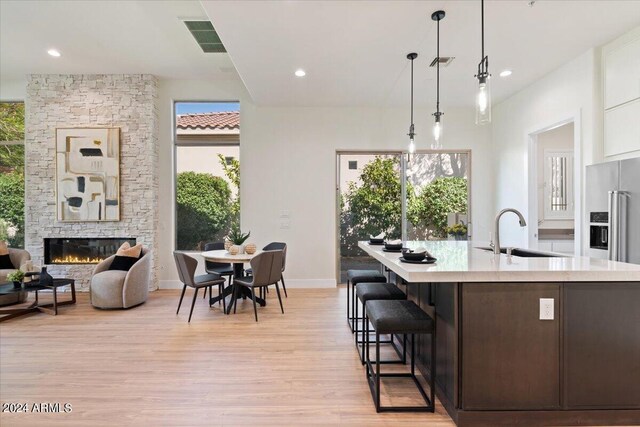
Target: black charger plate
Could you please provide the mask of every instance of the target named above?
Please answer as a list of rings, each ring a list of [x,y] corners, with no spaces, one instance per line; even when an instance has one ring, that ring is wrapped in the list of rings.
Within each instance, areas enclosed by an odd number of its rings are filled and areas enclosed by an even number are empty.
[[[437,260],[437,258],[426,258],[420,261],[410,260],[408,260],[403,257],[399,257],[399,260],[402,262],[416,264],[432,264],[436,262]]]
[[[372,242],[370,239],[369,244],[369,245],[382,246],[384,245],[384,241],[376,242]]]

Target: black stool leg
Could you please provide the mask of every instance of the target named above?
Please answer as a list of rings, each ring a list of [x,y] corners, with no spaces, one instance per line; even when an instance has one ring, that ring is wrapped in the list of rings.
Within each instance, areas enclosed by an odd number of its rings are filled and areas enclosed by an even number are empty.
[[[350,308],[350,282],[347,278],[347,285],[346,289],[347,297],[346,301],[347,301],[346,311],[347,321],[351,330],[353,331],[353,328],[351,327]]]
[[[179,312],[180,307],[183,300],[184,295],[186,290],[187,285],[185,284],[183,287],[181,294],[180,301],[179,299],[179,303],[176,313],[176,316]],[[37,296],[37,293],[36,294]]]
[[[431,362],[430,383],[429,381],[430,389],[430,396],[431,412],[435,412],[435,387],[436,365],[436,320],[436,316],[434,316],[434,325],[433,330],[431,336]]]
[[[403,355],[402,360],[403,364],[406,364],[406,350],[407,338],[407,334],[404,334],[403,337]]]
[[[195,303],[197,298],[198,288],[194,288],[194,294],[190,311],[188,322],[190,322]],[[205,292],[206,294],[206,290],[205,288]]]
[[[376,401],[375,403],[377,412],[380,412],[380,335],[376,330],[376,389]]]
[[[350,325],[352,333],[354,332],[355,328],[355,323],[357,320],[354,313],[355,313],[357,304],[356,297],[356,292],[355,294],[357,284],[352,283],[351,286],[351,297],[352,307],[351,312]]]

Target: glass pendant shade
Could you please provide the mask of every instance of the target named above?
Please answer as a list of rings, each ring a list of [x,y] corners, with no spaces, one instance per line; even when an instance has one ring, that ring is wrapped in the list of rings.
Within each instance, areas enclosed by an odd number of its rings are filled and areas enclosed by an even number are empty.
[[[436,143],[440,143],[443,131],[443,127],[441,122],[440,119],[437,119],[433,127],[433,134],[434,140]]]
[[[411,138],[410,141],[408,151],[410,154],[414,154],[415,152],[415,143],[413,138]]]
[[[486,124],[491,122],[491,97],[489,79],[485,78],[480,80],[479,81],[476,97],[476,124]]]

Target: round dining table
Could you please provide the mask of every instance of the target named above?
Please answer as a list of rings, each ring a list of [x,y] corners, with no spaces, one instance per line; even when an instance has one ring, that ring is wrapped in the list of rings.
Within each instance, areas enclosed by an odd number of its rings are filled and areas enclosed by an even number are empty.
[[[253,254],[244,253],[233,255],[223,249],[221,250],[206,251],[201,253],[201,256],[207,261],[219,263],[231,263],[233,266],[234,274],[234,278],[239,278],[244,276],[244,264],[251,261],[252,258],[260,253],[259,250]],[[224,288],[222,295],[210,298],[210,305],[211,305],[232,294],[234,285],[233,284]],[[251,298],[251,291],[244,286],[237,285],[240,286],[237,294],[243,298],[243,299],[247,297]],[[256,302],[263,306],[267,305],[264,299],[256,297]],[[230,304],[227,305],[227,314],[229,314],[233,305],[233,299]]]

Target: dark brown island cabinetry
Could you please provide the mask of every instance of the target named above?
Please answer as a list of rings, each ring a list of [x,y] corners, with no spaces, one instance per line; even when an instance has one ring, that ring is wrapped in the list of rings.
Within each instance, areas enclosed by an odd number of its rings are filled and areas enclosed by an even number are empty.
[[[575,282],[555,283],[549,282],[499,283],[406,283],[409,298],[436,315],[437,341],[436,375],[437,395],[456,423],[462,425],[640,425],[640,282]],[[540,298],[554,299],[553,320],[540,320]],[[419,363],[425,369],[428,362],[428,343],[419,342]]]
[[[564,378],[564,406],[571,409],[590,408],[640,408],[640,286],[636,283],[565,283],[563,291],[564,313],[563,354]]]

